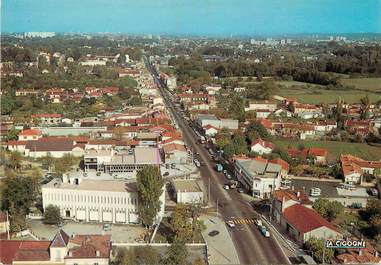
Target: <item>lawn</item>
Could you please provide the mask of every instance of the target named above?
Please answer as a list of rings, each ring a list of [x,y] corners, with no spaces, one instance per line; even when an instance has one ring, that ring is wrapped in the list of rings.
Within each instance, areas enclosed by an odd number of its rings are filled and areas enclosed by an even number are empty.
[[[381,93],[381,78],[355,78],[351,79],[341,79],[340,82],[344,85],[353,86],[357,88],[358,89],[366,91],[372,91],[376,92]]]
[[[331,159],[338,159],[341,154],[350,154],[355,155],[364,159],[371,160],[381,160],[381,148],[379,147],[371,146],[365,143],[355,143],[332,141],[324,141],[308,140],[300,141],[302,140],[286,139],[278,139],[273,142],[277,145],[286,149],[290,146],[296,148],[302,143],[305,147],[318,147],[327,149],[329,151]]]

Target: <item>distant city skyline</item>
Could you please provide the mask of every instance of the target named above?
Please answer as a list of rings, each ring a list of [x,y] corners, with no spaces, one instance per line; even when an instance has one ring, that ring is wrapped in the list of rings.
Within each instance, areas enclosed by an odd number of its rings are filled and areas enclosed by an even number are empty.
[[[327,34],[332,33],[381,33],[381,0],[375,0],[360,1],[356,0],[269,0],[265,1],[259,0],[144,0],[137,1],[127,0],[67,0],[63,1],[49,0],[18,0],[16,1],[3,1],[1,12],[1,31],[5,33],[16,32],[33,32],[44,31],[48,32],[89,33],[109,32],[114,33],[147,34],[192,35],[212,35],[216,36],[245,35],[299,34],[304,33]]]

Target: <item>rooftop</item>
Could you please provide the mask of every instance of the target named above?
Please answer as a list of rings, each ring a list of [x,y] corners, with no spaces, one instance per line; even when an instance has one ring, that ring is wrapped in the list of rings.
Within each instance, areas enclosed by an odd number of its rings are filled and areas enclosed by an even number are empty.
[[[173,180],[172,183],[176,191],[189,192],[201,192],[201,189],[198,184],[195,180]]]

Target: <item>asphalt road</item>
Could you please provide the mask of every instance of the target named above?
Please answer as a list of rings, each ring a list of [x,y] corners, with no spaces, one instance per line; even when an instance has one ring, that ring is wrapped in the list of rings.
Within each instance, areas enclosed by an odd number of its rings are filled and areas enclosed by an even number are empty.
[[[182,131],[184,140],[188,147],[193,149],[194,153],[198,153],[197,158],[204,163],[200,168],[201,176],[207,188],[210,180],[210,201],[215,205],[219,204],[216,208],[220,217],[225,221],[234,219],[247,218],[254,218],[256,214],[251,205],[246,201],[242,197],[235,189],[231,190],[224,190],[223,186],[226,180],[223,174],[215,171],[215,165],[205,147],[202,145],[197,144],[197,136],[184,119],[180,116],[178,111],[175,107],[173,102],[169,98],[167,92],[163,89],[162,85],[155,75],[155,70],[151,68],[150,70],[154,77],[156,83],[160,86],[160,90],[166,104],[177,124]],[[239,257],[241,264],[289,264],[289,261],[272,235],[268,238],[263,237],[259,230],[252,224],[243,224],[231,229],[231,235]]]

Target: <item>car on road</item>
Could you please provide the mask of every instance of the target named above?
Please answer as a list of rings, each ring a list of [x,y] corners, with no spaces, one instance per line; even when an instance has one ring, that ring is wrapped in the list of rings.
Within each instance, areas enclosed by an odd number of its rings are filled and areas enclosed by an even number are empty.
[[[225,190],[229,190],[230,188],[229,184],[224,184],[224,186],[223,186]]]
[[[261,225],[260,227],[259,225],[259,229],[263,236],[267,238],[271,237],[270,236],[270,233],[269,232],[265,226]]]
[[[219,234],[219,231],[215,230],[212,231],[207,234],[212,237],[213,237]]]
[[[262,226],[262,221],[259,219],[255,219],[255,222],[254,220],[255,225],[259,227],[260,226]]]
[[[244,193],[245,192],[243,188],[238,188],[237,191],[239,193]]]
[[[201,164],[198,159],[194,159],[194,165],[195,163],[196,167],[200,167],[201,165]]]
[[[227,174],[227,170],[225,170],[227,169],[223,170],[223,174],[226,175]]]
[[[312,188],[310,191],[310,196],[315,197],[319,197],[321,194],[321,189],[319,188]]]
[[[227,175],[226,173],[226,178],[229,180],[233,179],[232,178],[232,176],[228,173]]]
[[[227,221],[226,220],[226,224],[231,228],[234,228],[235,227],[235,223],[231,220]]]

